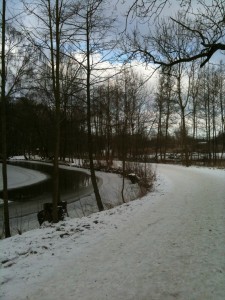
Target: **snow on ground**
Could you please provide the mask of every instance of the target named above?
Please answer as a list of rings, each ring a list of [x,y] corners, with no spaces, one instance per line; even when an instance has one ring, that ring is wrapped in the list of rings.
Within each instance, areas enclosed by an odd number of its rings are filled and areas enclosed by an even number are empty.
[[[88,217],[69,219],[54,225],[49,225],[44,228],[38,229],[0,241],[1,285],[0,298],[4,300],[40,299],[51,300],[56,299],[107,300],[168,300],[172,299],[191,300],[225,300],[225,294],[225,171],[212,169],[163,165],[158,165],[157,170],[158,178],[155,191],[142,198],[100,213],[95,213]]]

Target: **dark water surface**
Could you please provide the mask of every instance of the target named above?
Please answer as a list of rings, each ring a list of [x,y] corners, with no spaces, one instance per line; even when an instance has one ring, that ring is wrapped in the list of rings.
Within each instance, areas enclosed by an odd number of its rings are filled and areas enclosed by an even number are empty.
[[[9,190],[9,215],[11,231],[11,235],[18,234],[19,229],[21,233],[35,228],[39,228],[39,224],[37,218],[37,213],[42,209],[45,202],[52,202],[52,190],[53,182],[52,180],[53,166],[50,164],[35,162],[14,161],[9,164],[21,167],[36,170],[46,174],[47,175],[47,179],[38,183],[23,187],[13,188]],[[81,171],[76,171],[73,167],[63,168],[59,168],[60,180],[60,200],[65,200],[70,206],[69,216],[80,216],[75,214],[80,202],[75,202],[85,196],[89,196],[93,191],[91,183],[90,176]],[[0,234],[3,234],[4,222],[3,203],[0,206]],[[0,190],[0,198],[2,198],[2,193]]]
[[[38,183],[37,183],[23,187],[14,188],[9,190],[9,200],[18,202],[37,201],[40,197],[46,199],[51,200],[52,195],[53,179],[52,181],[53,166],[48,164],[42,163],[38,163],[24,162],[18,161],[20,162],[10,162],[11,165],[19,166],[25,168],[36,170],[46,174],[47,175],[47,179]],[[59,173],[60,179],[59,181],[60,197],[62,201],[70,195],[70,202],[72,202],[74,197],[83,193],[89,188],[91,183],[90,176],[82,172],[79,172],[74,170],[59,168]],[[2,195],[0,191],[0,199]]]

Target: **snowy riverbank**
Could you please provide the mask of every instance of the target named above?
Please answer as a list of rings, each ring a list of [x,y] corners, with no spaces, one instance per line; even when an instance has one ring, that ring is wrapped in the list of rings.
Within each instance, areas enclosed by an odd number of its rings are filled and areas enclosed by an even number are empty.
[[[36,201],[28,201],[20,203],[10,203],[10,220],[11,232],[13,235],[18,233],[18,231],[23,232],[33,229],[38,228],[39,224],[37,218],[37,212],[41,210],[44,203],[50,200],[42,197]],[[68,211],[70,217],[80,217],[98,211],[92,187],[91,185],[75,193],[69,194],[62,198],[68,202]],[[122,203],[121,193],[122,185],[122,177],[116,174],[100,172],[96,172],[98,180],[102,200],[106,208],[109,208],[118,205]],[[8,170],[9,186],[14,187],[32,184],[45,179],[45,175],[43,173],[32,170],[10,165],[8,165]],[[139,192],[137,185],[131,184],[129,180],[126,180],[124,195],[127,202],[136,198]],[[60,168],[90,174],[89,170],[78,168],[73,165],[60,165]],[[0,232],[2,235],[3,229],[3,212],[0,218]],[[33,161],[31,163],[42,164],[40,161]],[[2,207],[0,207],[0,214],[2,211]]]

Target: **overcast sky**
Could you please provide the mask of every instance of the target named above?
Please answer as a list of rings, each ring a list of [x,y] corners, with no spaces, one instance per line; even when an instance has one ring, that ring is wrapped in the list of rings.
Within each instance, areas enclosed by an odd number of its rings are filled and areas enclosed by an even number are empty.
[[[108,2],[106,12],[106,17],[113,12],[117,19],[116,25],[117,23],[118,32],[125,30],[126,20],[125,16],[129,8],[132,3],[132,0],[107,0]],[[160,15],[160,18],[165,17],[174,16],[178,11],[180,9],[179,0],[168,0],[166,5],[163,9]],[[131,13],[128,20],[127,27],[128,33],[134,27],[138,24],[140,27],[141,33],[147,33],[149,29],[149,24],[145,23],[140,24],[134,17],[133,19]],[[22,6],[21,0],[10,0],[12,1],[7,1],[7,5],[10,5],[10,10],[15,13],[16,12],[22,12]],[[136,69],[140,72],[143,72],[143,75],[148,76],[151,74],[151,70],[145,70],[145,67],[140,67],[140,66]],[[224,55],[222,56],[217,54],[213,57],[213,61],[218,63],[218,60],[222,58],[224,59]],[[193,9],[197,9],[197,5],[198,1],[197,0],[193,0],[192,5]],[[154,28],[154,19],[152,19],[152,25],[150,29]],[[205,0],[205,2],[210,4],[212,0]],[[158,3],[163,3],[159,0]]]

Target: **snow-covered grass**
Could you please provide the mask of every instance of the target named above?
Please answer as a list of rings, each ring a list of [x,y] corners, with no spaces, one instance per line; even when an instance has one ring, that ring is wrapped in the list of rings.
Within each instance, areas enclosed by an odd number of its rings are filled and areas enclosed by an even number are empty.
[[[189,300],[224,300],[225,290],[225,237],[224,233],[225,217],[225,171],[212,169],[163,165],[159,165],[157,169],[157,180],[155,191],[142,198],[100,213],[96,213],[80,219],[68,219],[57,224],[51,225],[0,241],[1,283],[0,297],[4,300],[40,299],[51,300],[55,299],[106,300],[120,299],[127,300],[168,300],[172,299]]]

